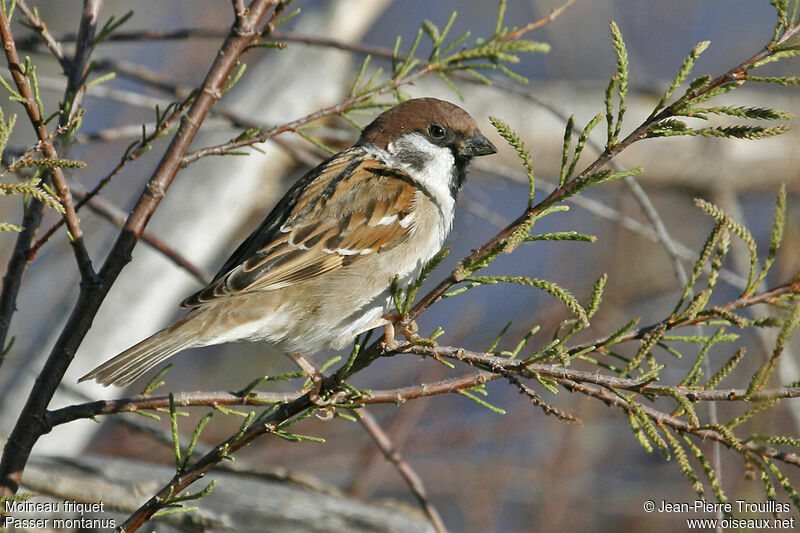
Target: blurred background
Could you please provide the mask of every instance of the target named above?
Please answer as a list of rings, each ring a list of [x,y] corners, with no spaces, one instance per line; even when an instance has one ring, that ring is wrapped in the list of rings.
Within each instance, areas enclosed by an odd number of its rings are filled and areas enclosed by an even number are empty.
[[[692,501],[697,496],[675,463],[641,449],[622,413],[578,394],[541,392],[547,401],[584,421],[571,425],[545,415],[504,381],[489,383],[487,401],[507,412],[500,416],[457,394],[371,409],[410,465],[420,473],[430,497],[452,532],[580,531],[673,531],[684,523],[675,516],[643,513],[644,500]],[[647,117],[687,54],[700,40],[712,41],[693,73],[719,75],[756,53],[771,38],[776,16],[768,1],[732,0],[727,2],[579,0],[559,18],[528,35],[553,46],[549,54],[525,55],[515,71],[531,79],[528,85],[514,84],[518,93],[465,84],[463,105],[498,147],[501,155],[473,166],[448,245],[453,251],[429,281],[436,283],[461,259],[521,213],[527,197],[527,181],[517,159],[493,131],[487,116],[500,117],[519,133],[533,153],[541,199],[558,176],[565,117],[574,114],[580,127],[603,108],[603,91],[616,66],[607,23],[616,20],[626,40],[631,60],[631,91],[623,135]],[[800,269],[800,142],[796,118],[788,135],[756,141],[685,138],[639,142],[617,160],[622,167],[645,167],[639,181],[676,242],[687,270],[713,224],[693,203],[695,196],[716,202],[752,230],[763,250],[767,249],[775,195],[780,183],[788,185],[789,205],[784,248],[765,286],[784,282]],[[682,289],[668,252],[654,240],[646,218],[627,185],[616,183],[584,193],[568,212],[547,217],[536,226],[536,233],[571,230],[597,235],[598,243],[545,242],[529,245],[497,260],[489,273],[532,276],[557,282],[585,302],[597,277],[608,272],[606,299],[582,340],[609,333],[636,316],[646,325],[668,316]],[[293,151],[269,142],[247,157],[204,158],[181,172],[148,229],[211,275],[283,193],[322,153],[299,137],[285,137]],[[222,37],[201,37],[178,40],[131,40],[103,44],[94,56],[104,68],[118,71],[118,78],[89,90],[81,135],[70,156],[89,165],[68,175],[89,190],[115,166],[124,150],[154,118],[154,111],[200,83]],[[100,312],[52,408],[125,393],[74,382],[89,369],[180,316],[177,304],[201,282],[141,242]],[[245,78],[219,103],[226,110],[268,125],[293,119],[338,102],[347,94],[363,55],[291,42],[287,50],[259,49],[248,53]],[[312,418],[295,427],[298,432],[324,437],[328,443],[292,443],[265,437],[241,452],[241,460],[262,470],[309,474],[347,494],[369,501],[394,500],[415,504],[404,483],[359,425],[339,419],[326,423]],[[11,331],[16,340],[0,372],[0,434],[6,436],[77,295],[77,272],[63,230],[39,254],[27,273]],[[454,10],[459,11],[451,35],[489,36],[494,30],[498,3],[479,0],[296,1],[303,12],[278,30],[391,48],[400,34],[406,51],[424,18],[443,26]],[[554,327],[568,315],[560,302],[535,289],[495,286],[476,289],[432,307],[418,322],[424,335],[441,326],[446,332],[439,343],[485,351],[508,321],[514,321],[499,348],[511,348],[537,323],[543,329],[528,345],[535,348],[549,343]],[[175,359],[164,390],[237,390],[258,375],[293,371],[292,362],[257,345],[226,345],[184,352]],[[125,414],[96,424],[85,420],[57,428],[34,448],[38,454],[124,456],[171,464],[171,449],[119,421],[128,418],[164,429],[167,424]],[[231,20],[231,2],[204,0],[122,2],[106,0],[102,18],[135,10],[123,31],[193,28],[227,31]],[[438,380],[466,372],[410,356],[377,361],[352,383],[359,388],[382,389]],[[151,152],[131,164],[105,189],[103,196],[124,214],[133,206],[169,140],[162,138]],[[800,94],[796,88],[745,87],[722,101],[800,112]],[[764,500],[762,482],[745,477],[740,457],[722,450],[722,485],[731,499]],[[81,1],[34,2],[53,35],[62,36],[77,29]],[[118,230],[110,222],[85,208],[80,214],[94,263],[103,261]],[[64,90],[58,67],[42,46],[27,51],[38,65],[45,107],[54,109]],[[798,436],[797,400],[783,402],[761,419],[759,431]],[[560,1],[510,0],[505,23],[519,27],[546,16]],[[722,302],[739,294],[736,282],[749,265],[745,248],[735,243],[716,297]],[[771,349],[773,337],[744,336],[749,358],[728,380],[741,387]],[[194,148],[225,141],[238,133],[227,120],[211,116]],[[343,120],[330,120],[317,133],[328,144],[345,148],[358,134]],[[459,97],[437,79],[426,78],[406,90],[414,96],[435,96],[457,102]],[[240,419],[218,415],[203,435],[209,445],[237,430]],[[782,384],[798,380],[796,337],[779,369]],[[20,117],[11,149],[32,145],[32,133]],[[0,200],[0,221],[21,220],[19,202]],[[0,264],[6,265],[13,247],[14,234],[0,234]],[[770,69],[768,74],[797,75],[799,62],[789,60]],[[719,347],[709,354],[715,368],[728,359],[734,349]],[[195,407],[183,423],[187,432],[208,410]],[[673,365],[676,377],[692,366],[692,356]],[[588,146],[581,163],[588,164],[597,153]],[[602,145],[605,127],[599,126],[593,139]],[[5,115],[21,111],[5,101]],[[31,32],[16,24],[17,39]],[[276,390],[292,391],[292,384],[278,384]],[[43,229],[57,220],[48,212]],[[390,67],[376,57],[371,66]],[[318,364],[335,354],[318,354]],[[719,405],[722,418],[732,406]],[[157,82],[141,83],[144,73]]]

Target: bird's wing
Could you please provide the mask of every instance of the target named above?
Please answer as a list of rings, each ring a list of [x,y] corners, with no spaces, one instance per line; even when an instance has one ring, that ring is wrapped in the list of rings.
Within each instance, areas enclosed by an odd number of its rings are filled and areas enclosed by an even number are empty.
[[[349,265],[366,256],[391,249],[407,239],[413,225],[412,207],[418,189],[406,174],[385,168],[379,160],[364,155],[363,149],[354,148],[336,155],[311,171],[298,181],[260,226],[234,253],[210,285],[183,301],[182,307],[196,307],[227,296],[249,292],[274,290],[301,282]]]

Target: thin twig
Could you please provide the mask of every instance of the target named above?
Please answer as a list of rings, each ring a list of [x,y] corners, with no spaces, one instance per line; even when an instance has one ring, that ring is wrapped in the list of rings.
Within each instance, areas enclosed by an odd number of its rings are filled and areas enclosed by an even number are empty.
[[[44,204],[36,199],[31,199],[23,217],[23,230],[18,236],[3,282],[3,289],[0,298],[0,354],[4,350],[12,316],[16,309],[16,301],[26,270],[35,253],[31,253],[44,211]],[[53,137],[48,131],[31,88],[23,72],[8,18],[3,12],[0,16],[0,32],[6,57],[14,83],[25,101],[24,107],[34,128],[42,150],[46,157],[57,159],[58,153],[53,142]],[[83,243],[79,222],[63,172],[60,168],[54,167],[49,173],[65,211],[63,219],[68,225],[71,238],[71,243],[83,281],[89,283],[95,281],[96,277],[87,251]],[[61,126],[72,123],[78,115],[81,89],[68,84],[63,100],[72,110],[70,116],[62,115],[60,122]],[[73,61],[70,68],[82,71],[87,67],[85,62]],[[85,7],[85,11],[96,14],[97,2],[88,2]],[[82,25],[91,23],[92,18],[85,16],[82,20]],[[90,30],[83,30],[84,34]]]
[[[438,533],[447,533],[447,529],[439,513],[429,500],[422,479],[405,460],[400,452],[394,445],[389,437],[379,424],[373,415],[367,409],[363,408],[356,411],[359,423],[364,428],[387,459],[394,467],[404,480]]]
[[[192,98],[188,98],[176,106],[169,116],[164,118],[159,125],[138,144],[135,149],[132,149],[127,155],[122,157],[119,163],[86,194],[77,204],[75,208],[79,209],[88,202],[115,178],[130,162],[134,161],[147,152],[153,141],[162,136],[195,100]],[[32,246],[30,252],[34,256],[39,250],[64,223],[60,221],[51,226]]]
[[[46,157],[55,159],[59,157],[39,109],[35,96],[26,76],[17,52],[10,25],[10,21],[4,13],[0,13],[0,32],[4,46],[4,51],[13,80],[19,93],[25,101],[24,108],[36,132],[38,138],[42,143],[42,150]],[[65,211],[64,218],[70,232],[72,245],[83,280],[90,281],[95,277],[88,254],[82,240],[82,233],[65,177],[61,168],[53,167],[49,173]],[[77,99],[77,91],[68,89],[68,93],[72,93],[73,97]]]
[[[552,22],[559,16],[565,12],[576,0],[568,0],[567,2],[551,11],[550,15],[527,25],[514,32],[510,33],[504,40],[510,40],[519,38],[526,33]]]
[[[186,271],[204,285],[209,283],[214,276],[195,265],[178,251],[149,230],[145,230],[141,237],[142,241],[163,255],[180,268]],[[125,223],[127,216],[126,212],[102,196],[96,195],[88,201],[89,207],[97,214],[121,228]],[[80,201],[87,196],[88,192],[84,187],[76,182],[70,184],[72,193]]]
[[[27,19],[29,24],[38,34],[41,39],[61,66],[64,74],[67,76],[72,67],[72,63],[64,54],[61,45],[52,35],[45,24],[31,8],[27,4],[25,0],[17,0],[17,6]],[[18,47],[24,49],[19,43]]]
[[[679,431],[692,434],[702,439],[710,439],[730,447],[732,447],[726,437],[714,429],[708,428],[698,428],[693,426],[686,421],[657,410],[645,404],[637,404],[642,411],[657,424],[669,426]],[[580,384],[567,379],[555,379],[568,390],[581,393],[601,400],[608,405],[619,407],[629,412],[631,411],[630,405],[620,396],[609,389],[589,384]],[[752,442],[745,442],[738,440],[736,444],[759,455],[764,455],[795,466],[800,466],[800,458],[797,454],[778,451],[772,447],[761,446]]]
[[[670,396],[667,390],[683,394],[690,402],[741,402],[758,403],[766,400],[800,398],[800,387],[779,387],[761,390],[748,396],[746,389],[688,389],[684,387],[663,386],[649,389],[637,380],[624,380],[620,383],[619,378],[583,371],[568,371],[563,367],[553,364],[528,366],[542,376],[569,380],[576,383],[589,383],[611,389],[645,392],[657,396]],[[417,399],[456,392],[501,378],[499,374],[483,370],[430,383],[382,390],[366,390],[358,402],[370,405],[377,404],[400,404]],[[112,414],[169,408],[169,395],[145,396],[138,395],[119,399],[101,400],[67,406],[45,413],[46,424],[50,428],[77,420]],[[299,392],[287,393],[253,392],[246,395],[225,391],[173,392],[176,407],[212,407],[216,405],[233,406],[260,406],[294,401],[301,397]],[[473,354],[479,361],[484,354],[451,347],[445,347],[440,356],[448,357],[458,350],[463,350],[464,354]],[[589,380],[583,378],[591,376]]]
[[[424,310],[437,301],[452,287],[462,281],[465,275],[460,265],[466,263],[477,263],[495,249],[533,216],[567,197],[589,176],[600,169],[629,146],[645,138],[650,130],[663,120],[675,114],[674,103],[661,111],[652,115],[625,138],[612,146],[607,147],[600,155],[572,180],[554,190],[544,199],[527,210],[509,225],[464,259],[455,270],[422,298],[418,302],[408,314],[407,318],[413,320]],[[787,30],[776,44],[767,46],[747,60],[713,80],[709,84],[690,92],[686,97],[692,99],[702,96],[724,84],[740,79],[749,68],[772,53],[773,46],[777,46],[790,40],[800,32],[800,24]]]
[[[587,195],[579,195],[569,198],[567,202],[575,205],[599,217],[607,220],[631,232],[641,236],[655,243],[664,243],[652,227],[632,217],[626,215],[600,201],[594,199]],[[491,164],[481,161],[477,161],[472,164],[473,169],[517,183],[523,182],[527,183],[527,177],[523,171],[501,164]],[[744,288],[747,283],[747,279],[726,268],[722,268],[719,275],[721,279],[736,287]],[[671,245],[675,247],[675,251],[682,260],[693,261],[697,259],[698,252],[690,248],[678,241],[672,240]],[[537,177],[537,188],[552,191],[556,189],[557,185],[541,177]],[[502,228],[511,223],[507,221],[498,227]],[[710,267],[706,265],[705,269],[710,271]]]
[[[14,494],[19,486],[24,468],[34,444],[44,432],[43,416],[78,347],[87,333],[100,306],[125,265],[130,260],[131,252],[180,168],[180,163],[190,146],[214,102],[218,100],[241,55],[258,36],[258,26],[274,3],[268,0],[254,0],[250,6],[248,16],[233,26],[209,70],[199,91],[167,150],[115,243],[99,274],[99,283],[83,284],[73,311],[37,379],[17,422],[6,443],[0,467],[0,497]],[[134,531],[158,509],[157,501],[152,507],[135,515],[122,528],[126,531]],[[278,16],[285,4],[280,3],[273,11],[273,16]],[[3,26],[7,27],[7,21],[3,15]]]

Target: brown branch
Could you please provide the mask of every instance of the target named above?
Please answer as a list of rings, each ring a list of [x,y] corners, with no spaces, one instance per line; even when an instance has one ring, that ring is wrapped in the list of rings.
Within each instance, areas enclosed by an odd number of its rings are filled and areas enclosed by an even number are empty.
[[[553,9],[549,15],[537,21],[533,22],[506,36],[504,40],[509,40],[516,39],[528,32],[543,26],[554,21],[559,16],[565,12],[576,0],[568,0],[567,2],[557,8]]]
[[[373,415],[363,408],[356,411],[359,422],[367,432],[384,455],[388,462],[392,464],[404,480],[438,533],[447,533],[447,529],[438,511],[429,501],[421,478],[405,460],[400,452],[394,445],[386,432],[382,429]]]
[[[64,74],[68,75],[72,67],[71,61],[64,55],[60,44],[52,35],[45,24],[37,14],[27,4],[25,0],[17,0],[17,6],[26,18],[31,27],[37,32],[38,36],[44,43],[61,66]],[[28,46],[22,46],[18,41],[18,48],[24,49]]]
[[[121,159],[119,163],[102,179],[76,204],[75,209],[79,210],[112,181],[130,162],[134,161],[147,152],[152,142],[162,135],[176,120],[182,116],[187,107],[191,105],[195,98],[191,97],[178,104],[168,117],[164,118],[158,125],[153,132],[144,138],[135,149]],[[34,243],[31,247],[30,254],[35,255],[39,250],[55,233],[64,223],[63,219],[58,221],[45,232],[43,236]]]
[[[160,409],[169,407],[169,395],[146,396],[139,395],[131,397],[109,400],[102,400],[74,405],[47,412],[45,418],[48,429],[79,419],[91,418],[102,415]],[[179,407],[199,406],[214,407],[221,405],[244,405],[261,406],[292,401],[299,397],[299,393],[277,393],[255,392],[244,395],[236,392],[223,392],[194,392],[174,393],[174,406]]]
[[[744,308],[762,304],[775,304],[781,296],[800,293],[800,276],[765,292],[740,297],[720,307],[724,311],[734,311]],[[642,339],[645,335],[657,328],[666,325],[668,329],[675,329],[680,327],[701,325],[718,317],[706,311],[701,311],[695,317],[675,320],[669,318],[657,323],[641,328],[632,330],[616,340],[620,342],[626,342],[632,340]],[[608,341],[612,337],[606,337],[595,342],[577,347],[571,348],[569,352],[573,353],[590,346],[595,346],[598,351],[602,351]]]
[[[209,283],[213,277],[211,273],[204,270],[194,264],[178,251],[149,230],[144,230],[141,236],[142,241],[164,256],[180,268],[186,271],[204,285]],[[122,228],[127,218],[127,213],[115,204],[100,195],[96,195],[88,201],[90,209],[105,219]],[[72,183],[70,187],[74,195],[80,201],[88,195],[88,191],[78,183]]]
[[[305,394],[285,404],[280,405],[276,410],[249,429],[240,437],[230,439],[207,454],[195,465],[178,475],[151,499],[123,525],[122,531],[130,531],[134,529],[161,507],[166,499],[179,493],[202,476],[217,463],[261,435],[278,430],[281,424],[302,412],[314,407],[310,402],[309,395]],[[133,222],[136,212],[126,227],[129,234],[123,234],[108,261],[107,266],[115,259],[120,263],[124,263],[126,256],[118,256],[118,248],[129,252],[141,232],[137,233],[138,228],[147,222]],[[369,359],[364,362],[358,362],[346,372],[342,371],[324,381],[323,390],[332,390],[345,378],[362,368],[368,363]],[[566,187],[555,191],[545,201],[549,205],[561,199],[571,191]],[[614,148],[619,147],[626,142],[628,138],[610,150],[606,160],[597,165],[601,165],[615,155]],[[176,167],[180,164],[178,157],[171,156],[170,164]],[[566,387],[572,381],[562,375],[560,378]],[[590,383],[584,387],[599,390],[603,388]],[[500,235],[494,245],[501,243],[505,237]],[[135,241],[129,246],[125,243],[125,239]],[[579,176],[572,183],[583,176],[588,175],[588,170]],[[171,177],[164,183],[168,186]],[[641,389],[642,383],[636,383]],[[163,193],[163,188],[156,191]],[[60,338],[59,343],[65,344]],[[145,212],[144,217],[150,216]],[[179,131],[175,143],[180,135]],[[647,132],[640,132],[641,136]],[[185,157],[182,162],[186,162]],[[86,306],[91,309],[91,305]],[[102,300],[102,294],[99,299]]]
[[[367,403],[382,403],[395,394],[394,401],[398,403],[424,396],[454,391],[458,388],[464,388],[503,377],[503,373],[511,373],[530,378],[536,375],[558,379],[566,379],[579,383],[589,383],[616,390],[625,390],[658,396],[670,396],[665,390],[677,392],[693,402],[704,401],[732,401],[757,402],[781,398],[800,398],[800,386],[794,386],[766,389],[748,395],[747,389],[692,389],[680,386],[668,386],[650,387],[648,381],[616,377],[588,371],[575,370],[555,364],[526,364],[520,360],[515,360],[449,346],[426,347],[418,346],[401,347],[401,353],[411,353],[419,355],[455,359],[480,368],[490,368],[479,373],[430,385],[423,385],[390,391],[376,391],[376,397],[364,400]]]
[[[9,20],[4,13],[0,13],[0,33],[9,70],[19,93],[25,101],[23,105],[38,138],[42,143],[42,150],[46,157],[56,159],[60,158],[45,124],[45,117],[42,116],[34,94],[18,55]],[[83,236],[66,179],[61,168],[55,167],[48,171],[65,212],[64,219],[70,233],[70,240],[82,278],[86,282],[91,282],[95,276],[88,253],[83,243]],[[80,106],[80,92],[78,88],[88,57],[79,39],[75,60],[70,75],[65,98],[71,105],[70,119]],[[97,7],[95,2],[89,2],[87,6],[85,17],[82,23],[82,32],[93,34],[93,29],[83,29],[96,23]],[[77,84],[73,84],[74,77],[78,79]]]
[[[169,407],[169,395],[146,396],[139,395],[130,397],[110,400],[101,400],[68,406],[45,413],[45,421],[48,431],[56,426],[81,419],[92,418],[97,416]],[[499,376],[488,372],[481,371],[456,378],[447,379],[438,382],[385,390],[365,391],[365,395],[358,399],[358,403],[373,404],[391,403],[400,404],[410,400],[436,395],[450,393],[484,383]],[[250,405],[257,406],[294,401],[300,397],[300,393],[285,393],[251,392],[245,395],[239,392],[217,391],[213,392],[194,392],[174,393],[175,407],[194,407],[199,406],[214,407],[219,405],[240,406]]]
[[[623,140],[611,146],[606,147],[598,158],[573,179],[553,191],[543,200],[526,211],[487,242],[461,261],[458,267],[420,300],[409,312],[407,318],[412,321],[425,309],[439,300],[450,288],[464,280],[465,273],[461,265],[479,262],[491,253],[533,216],[571,195],[575,189],[583,184],[583,180],[599,170],[618,154],[636,142],[645,139],[650,130],[661,121],[675,115],[681,99],[649,117]],[[800,25],[788,29],[776,43],[771,43],[747,60],[712,81],[707,85],[688,93],[685,97],[691,100],[704,95],[722,85],[741,79],[752,66],[772,53],[772,49],[790,40],[800,32]]]
[[[16,301],[26,271],[35,254],[33,248],[45,207],[43,203],[36,199],[31,199],[24,214],[22,223],[24,230],[19,234],[3,280],[2,294],[0,294],[0,354],[4,349],[13,314],[16,310]],[[23,105],[39,140],[37,144],[47,157],[59,158],[53,142],[53,135],[48,132],[34,95],[23,72],[8,19],[3,12],[0,16],[0,34],[11,74],[19,92],[25,101]],[[83,281],[90,282],[94,280],[95,276],[88,253],[83,243],[79,224],[61,168],[53,168],[49,172],[65,211],[63,220],[69,224],[72,246]],[[64,98],[65,105],[71,105],[72,112],[70,116],[61,115],[59,132],[65,126],[73,123],[78,114],[80,92],[68,84]],[[72,62],[71,68],[84,70],[85,64]],[[87,3],[86,10],[94,7]]]
[[[597,384],[609,388],[637,391],[647,391],[647,381],[608,376],[593,372],[580,371],[560,366],[539,363],[531,364],[523,360],[500,357],[491,354],[469,351],[459,347],[443,346],[433,347],[408,343],[384,355],[393,355],[397,353],[414,353],[419,355],[452,358],[490,371],[495,374],[510,371],[529,377],[539,374],[560,379],[566,379]],[[610,335],[596,340],[567,348],[566,353],[570,355],[585,351],[591,348],[594,352],[604,353],[609,341],[613,339],[615,344],[643,339],[651,332],[663,326],[670,330],[688,326],[702,325],[711,320],[716,319],[716,315],[702,311],[694,317],[677,320],[669,318],[653,324],[633,330],[621,336]],[[727,311],[732,311],[760,304],[775,304],[781,296],[800,293],[800,276],[793,280],[761,293],[740,297],[718,308]],[[690,389],[677,388],[682,393],[689,393]]]
[[[213,103],[217,101],[232,71],[241,55],[259,34],[257,27],[265,17],[267,12],[275,3],[268,0],[253,0],[247,15],[234,25],[215,58],[190,109],[183,119],[179,128],[119,236],[101,270],[99,282],[94,284],[83,284],[73,311],[36,381],[24,408],[5,446],[0,468],[0,496],[9,496],[17,490],[32,447],[45,431],[44,418],[48,404],[64,375],[77,349],[91,326],[92,321],[105,297],[130,258],[131,252],[180,168],[180,163]],[[142,524],[141,520],[133,529],[130,523],[125,524],[128,532]],[[274,16],[282,10],[282,3],[273,10]]]
[[[686,421],[672,416],[646,405],[638,403],[638,407],[657,424],[669,426],[678,431],[692,434],[702,439],[708,439],[719,442],[732,449],[745,449],[758,455],[774,458],[795,466],[800,466],[800,456],[794,453],[781,452],[771,447],[760,446],[752,442],[746,442],[739,440],[733,443],[729,442],[727,438],[718,431],[712,428],[693,426]],[[621,397],[605,387],[577,383],[570,380],[557,378],[558,382],[569,390],[587,395],[601,400],[608,405],[621,408],[627,412],[632,412],[630,405]]]
[[[747,396],[747,389],[689,389],[682,387],[666,387],[649,388],[640,381],[623,379],[590,372],[572,370],[556,365],[527,365],[531,372],[556,379],[567,379],[576,383],[590,383],[610,389],[627,390],[660,396],[671,397],[665,390],[670,390],[685,395],[690,402],[713,401],[750,402],[754,403],[781,398],[800,398],[800,386],[765,389]],[[481,370],[477,372],[436,382],[384,390],[366,390],[358,402],[370,405],[387,403],[402,404],[408,401],[443,394],[454,393],[503,377],[498,373]],[[169,395],[137,396],[111,400],[101,400],[68,406],[45,413],[45,421],[48,431],[57,426],[77,420],[106,415],[169,407]],[[300,397],[300,393],[285,393],[253,392],[243,395],[238,392],[214,391],[173,393],[176,407],[214,407],[218,405],[233,406],[257,406],[294,401]],[[462,359],[466,362],[472,360],[483,363],[484,354],[458,349],[463,352]],[[439,356],[447,357],[453,353],[454,348],[444,347]],[[518,370],[514,365],[508,365],[506,371]]]
[[[196,150],[186,155],[181,162],[181,166],[185,167],[204,157],[224,155],[236,149],[260,143],[270,139],[277,135],[288,132],[293,132],[313,121],[332,115],[339,115],[356,105],[396,89],[400,86],[410,84],[432,71],[431,67],[423,67],[414,73],[403,78],[397,79],[378,89],[360,96],[349,98],[337,104],[318,110],[303,117],[268,129],[252,137],[240,139],[234,139],[224,143]]]
[[[13,252],[9,259],[8,265],[3,279],[2,290],[0,294],[0,365],[3,361],[7,337],[10,329],[11,319],[16,309],[16,301],[25,274],[30,263],[29,252],[34,241],[43,216],[45,205],[34,198],[29,202],[21,223],[23,230],[18,234]]]

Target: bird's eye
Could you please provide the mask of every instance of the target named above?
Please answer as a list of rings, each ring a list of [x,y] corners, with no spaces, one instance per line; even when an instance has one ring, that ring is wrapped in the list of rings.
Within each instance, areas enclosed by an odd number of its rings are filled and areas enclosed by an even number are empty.
[[[446,129],[442,126],[438,124],[433,124],[429,126],[428,131],[431,136],[438,139],[443,138],[446,134]]]

